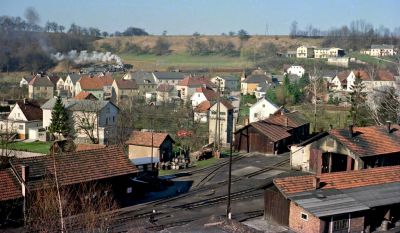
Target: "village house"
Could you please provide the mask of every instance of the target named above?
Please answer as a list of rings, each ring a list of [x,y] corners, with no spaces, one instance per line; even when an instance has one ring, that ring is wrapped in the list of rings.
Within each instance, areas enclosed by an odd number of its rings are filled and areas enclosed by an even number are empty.
[[[314,56],[314,51],[315,47],[314,47],[301,46],[297,48],[297,58],[313,58]]]
[[[397,55],[393,45],[384,44],[378,45],[380,44],[372,44],[370,50],[367,50],[361,51],[361,53],[376,57],[391,56]]]
[[[262,85],[266,84],[269,86],[273,85],[272,78],[264,74],[253,74],[249,76],[241,83],[241,93],[244,95],[254,95],[255,91],[256,91],[258,86],[262,86]]]
[[[110,101],[85,99],[81,100],[75,99],[62,99],[64,106],[70,114],[70,119],[72,120],[75,134],[75,142],[82,143],[92,142],[92,139],[97,140],[99,144],[107,144],[115,139],[116,129],[119,108]],[[42,105],[43,113],[43,126],[46,130],[51,125],[51,114],[57,98],[53,98]]]
[[[339,72],[329,85],[330,86],[330,90],[335,91],[352,91],[352,87],[354,84],[357,75],[359,75],[365,87],[363,91],[368,92],[378,89],[390,87],[396,88],[396,80],[394,75],[390,72],[386,70],[379,70],[375,72],[373,78],[370,77],[369,73],[363,70],[356,70],[352,71],[345,71]]]
[[[67,92],[67,96],[69,97],[73,97],[77,94],[75,94],[76,84],[81,77],[77,74],[73,73],[72,74],[68,74],[64,82],[64,90],[68,91]]]
[[[32,76],[28,77],[23,77],[20,82],[19,85],[20,87],[24,87],[24,86],[28,87],[29,83],[33,78]]]
[[[17,101],[13,108],[6,119],[0,121],[0,132],[5,132],[10,135],[17,134],[17,139],[32,139],[36,140],[38,137],[38,131],[42,126],[42,110],[37,102],[33,100],[27,100],[25,99],[21,101]]]
[[[156,91],[157,93],[156,102],[159,103],[165,103],[172,102],[175,100],[180,100],[180,98],[178,96],[178,92],[175,88],[175,86],[167,84],[161,84],[157,87]]]
[[[343,171],[358,170],[373,167],[400,165],[400,126],[389,124],[385,126],[349,127],[349,129],[333,129],[326,133],[320,133],[307,141],[291,147],[291,167],[318,174],[325,173]]]
[[[184,79],[187,75],[183,73],[179,72],[162,72],[154,71],[156,72],[152,72],[152,76],[153,76],[157,84],[169,84],[174,85],[178,84],[178,82]]]
[[[195,92],[193,94],[190,99],[192,104],[192,107],[195,108],[201,103],[204,101],[210,101],[217,100],[218,96],[218,93],[213,90],[206,87],[199,87],[201,88],[197,88]]]
[[[209,123],[209,143],[215,142],[220,145],[227,147],[232,142],[233,136],[232,134],[235,127],[234,116],[233,117],[234,108],[230,102],[222,98],[219,103],[217,102],[210,108]],[[219,108],[219,116],[218,113],[218,106]]]
[[[338,57],[342,57],[345,55],[345,51],[343,49],[337,48],[315,48],[314,51],[314,58],[327,58]]]
[[[74,97],[73,98],[73,99],[80,100],[98,100],[92,93],[84,91],[81,92],[77,95]]]
[[[132,73],[130,72],[124,75],[123,78],[125,80],[135,80],[136,84],[138,87],[139,92],[139,96],[143,96],[144,97],[147,92],[151,93],[156,91],[157,85],[156,81],[153,75],[148,72],[139,71]]]
[[[55,89],[54,85],[50,79],[47,75],[43,75],[38,74],[29,82],[28,93],[29,99],[49,99],[53,98],[55,93]]]
[[[235,77],[231,76],[216,76],[212,78],[211,81],[217,88],[219,84],[220,86],[220,91],[223,93],[228,93],[231,91],[233,91],[238,90],[239,84],[239,79]]]
[[[207,123],[208,121],[209,115],[209,111],[211,107],[213,104],[209,101],[206,100],[206,101],[201,102],[198,106],[194,108],[194,121],[202,123]],[[214,100],[213,103],[215,102]]]
[[[205,87],[210,89],[214,89],[216,87],[215,86],[210,80],[205,77],[196,77],[188,76],[181,80],[180,80],[176,86],[177,93],[178,97],[185,101],[185,102],[191,98],[189,97],[192,97],[197,88]]]
[[[42,156],[27,158],[13,158],[10,163],[8,168],[0,168],[0,179],[3,183],[0,186],[0,210],[1,216],[9,215],[13,223],[23,222],[23,202],[25,198],[29,202],[31,196],[38,190],[43,188],[49,177],[53,178],[56,170],[58,183],[61,189],[71,189],[77,192],[81,189],[83,185],[106,187],[110,187],[109,191],[119,207],[127,206],[132,204],[136,193],[140,191],[136,188],[136,184],[130,179],[137,176],[138,171],[134,164],[132,164],[124,153],[123,148],[115,146],[112,146],[100,149],[65,153],[54,157],[50,156]],[[8,219],[0,218],[0,224]],[[10,208],[10,203],[12,210]]]
[[[126,80],[122,79],[120,80],[114,80],[112,86],[112,99],[119,103],[120,102],[124,100],[131,100],[136,96],[138,96],[139,92],[138,88],[135,81],[133,80]]]
[[[288,146],[292,144],[301,142],[309,137],[309,131],[310,123],[304,119],[304,118],[299,112],[288,112],[284,109],[280,109],[268,118],[259,121],[253,122],[240,129],[235,132],[235,151],[256,152],[270,154],[276,154],[288,151]]]
[[[294,176],[273,179],[273,187],[265,189],[264,218],[268,221],[273,221],[290,229],[295,232],[301,233],[356,232],[383,232],[400,223],[400,166],[393,166],[389,167],[375,168],[354,171],[340,172],[330,174]]]
[[[250,107],[249,112],[249,122],[251,123],[257,121],[262,120],[269,117],[269,116],[273,114],[280,109],[280,108],[270,101],[264,98],[263,98],[259,100],[254,104]]]
[[[305,73],[305,69],[301,66],[297,65],[293,65],[289,67],[285,70],[285,73],[295,75],[299,77],[302,77]]]
[[[86,91],[91,93],[95,96],[100,100],[107,100],[111,98],[112,94],[112,88],[113,78],[110,76],[93,77],[87,76],[82,76],[77,82],[75,86],[75,95],[77,95],[82,91]]]
[[[170,135],[166,133],[155,132],[151,132],[133,131],[128,139],[125,143],[128,147],[129,159],[137,166],[140,171],[147,171],[151,170],[153,164],[153,168],[158,168],[161,163],[171,162],[173,156],[172,151],[174,141]]]

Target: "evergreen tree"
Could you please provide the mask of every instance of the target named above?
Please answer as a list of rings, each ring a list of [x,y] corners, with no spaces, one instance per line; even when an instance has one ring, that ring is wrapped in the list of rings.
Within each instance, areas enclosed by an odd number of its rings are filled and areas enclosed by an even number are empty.
[[[367,121],[368,121],[366,104],[367,94],[364,90],[365,89],[365,85],[362,81],[360,72],[358,72],[355,78],[354,84],[351,86],[351,90],[352,89],[347,98],[351,106],[350,110],[350,115],[352,122],[353,126],[362,126],[366,125]]]
[[[62,97],[58,96],[55,104],[52,111],[52,116],[51,123],[49,127],[49,129],[50,133],[54,134],[58,134],[58,136],[63,135],[64,137],[71,136],[71,131],[69,117],[68,113],[65,108],[61,98]]]

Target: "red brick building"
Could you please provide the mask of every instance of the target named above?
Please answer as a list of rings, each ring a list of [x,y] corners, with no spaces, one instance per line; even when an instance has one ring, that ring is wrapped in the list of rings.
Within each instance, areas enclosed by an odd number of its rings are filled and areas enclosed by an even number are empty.
[[[317,177],[313,175],[295,176],[274,179],[274,186],[266,190],[265,195],[265,218],[287,226],[296,232],[305,233],[322,232],[356,232],[380,230],[388,229],[400,223],[400,166],[391,166],[353,171],[324,174]]]

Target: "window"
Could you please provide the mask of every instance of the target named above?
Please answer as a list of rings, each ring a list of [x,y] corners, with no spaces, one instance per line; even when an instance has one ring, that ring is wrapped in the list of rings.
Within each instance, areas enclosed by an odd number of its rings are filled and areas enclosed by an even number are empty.
[[[254,116],[255,118],[258,117],[258,113],[254,113]]]
[[[262,107],[265,108],[265,104],[263,104]]]
[[[308,214],[301,212],[301,219],[302,219],[306,221],[308,221]]]
[[[340,231],[348,229],[349,225],[349,221],[346,217],[346,219],[344,219],[333,221],[333,232]]]
[[[23,130],[24,129],[24,125],[19,125],[19,130]]]

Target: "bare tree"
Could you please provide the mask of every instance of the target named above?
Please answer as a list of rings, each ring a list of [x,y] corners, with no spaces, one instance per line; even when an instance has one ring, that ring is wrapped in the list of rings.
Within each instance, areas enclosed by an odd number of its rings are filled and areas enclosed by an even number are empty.
[[[320,69],[317,68],[315,64],[314,63],[314,68],[311,75],[310,75],[308,87],[307,88],[311,95],[311,101],[314,107],[313,110],[313,131],[316,132],[317,130],[317,112],[318,98],[320,97],[322,89],[323,89],[323,81],[321,77]]]
[[[13,122],[6,120],[2,121],[4,122],[0,122],[1,127],[0,134],[0,151],[1,149],[0,156],[0,168],[8,166],[10,160],[14,157],[15,157],[15,152],[12,148],[12,143],[14,139],[16,136],[16,130],[14,126]]]
[[[98,144],[100,136],[99,127],[100,116],[101,106],[101,102],[96,100],[91,100],[93,101],[88,101],[79,103],[83,105],[80,111],[73,112],[73,116],[75,127],[77,130],[77,136],[81,133],[88,137],[93,144]]]

